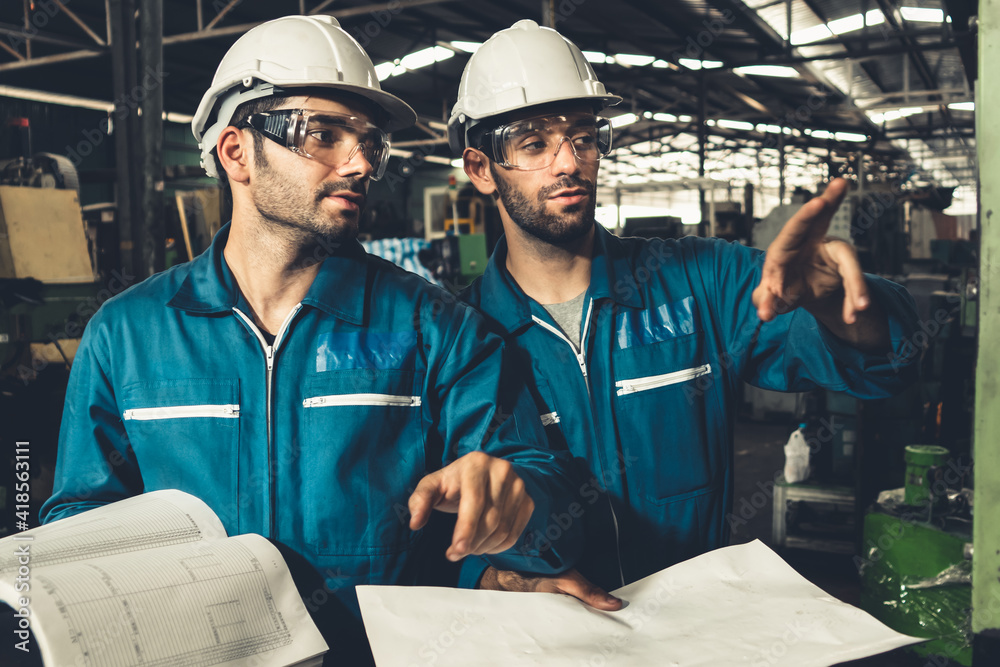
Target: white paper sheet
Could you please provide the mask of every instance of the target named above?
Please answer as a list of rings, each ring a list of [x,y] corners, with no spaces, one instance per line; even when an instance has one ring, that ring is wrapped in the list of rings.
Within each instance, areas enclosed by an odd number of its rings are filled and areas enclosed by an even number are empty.
[[[357,590],[366,629],[379,667],[544,665],[550,667],[652,666],[694,667],[726,665],[820,667],[869,656],[923,640],[898,634],[861,610],[834,599],[800,575],[760,541],[711,552],[664,570],[614,592],[629,603],[621,612],[598,612],[567,596],[541,593],[517,593],[420,587],[359,586]]]

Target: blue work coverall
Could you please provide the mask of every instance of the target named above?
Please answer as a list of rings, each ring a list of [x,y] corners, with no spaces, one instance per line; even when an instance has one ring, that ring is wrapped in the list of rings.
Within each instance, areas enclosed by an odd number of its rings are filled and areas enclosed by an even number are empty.
[[[258,533],[278,542],[295,574],[301,559],[305,574],[295,578],[308,604],[329,599],[320,623],[334,654],[354,665],[351,649],[368,651],[357,607],[354,585],[455,583],[457,572],[443,573],[453,516],[440,531],[410,531],[407,499],[422,477],[469,452],[480,450],[512,462],[536,505],[531,525],[544,528],[545,518],[572,499],[571,457],[550,450],[529,393],[502,373],[503,344],[478,313],[443,290],[365,251],[353,240],[326,257],[307,295],[286,319],[271,346],[260,333],[222,253],[230,228],[225,226],[202,256],[148,279],[105,303],[88,325],[73,365],[61,428],[54,493],[40,511],[45,523],[146,491],[175,487],[203,499],[219,516],[229,534]],[[572,566],[582,547],[581,529],[564,533],[556,550],[512,550],[487,558],[499,567],[553,574]]]
[[[585,517],[586,547],[579,569],[594,582],[612,589],[704,552],[727,544],[730,531],[725,517],[733,501],[733,432],[741,382],[776,391],[803,391],[819,386],[865,398],[885,397],[906,385],[912,365],[900,353],[917,326],[913,300],[902,287],[874,276],[865,276],[871,295],[888,314],[892,350],[882,355],[866,355],[835,337],[802,308],[761,324],[750,296],[759,283],[764,253],[741,245],[693,237],[676,240],[620,239],[596,224],[594,257],[581,328],[582,349],[579,355],[544,308],[523,292],[506,270],[507,240],[501,239],[483,275],[461,296],[482,311],[505,339],[516,366],[527,379],[553,446],[566,445],[589,474],[569,512],[550,515],[546,531],[526,535],[522,547],[541,547],[567,527]],[[462,577],[476,573],[469,563]]]

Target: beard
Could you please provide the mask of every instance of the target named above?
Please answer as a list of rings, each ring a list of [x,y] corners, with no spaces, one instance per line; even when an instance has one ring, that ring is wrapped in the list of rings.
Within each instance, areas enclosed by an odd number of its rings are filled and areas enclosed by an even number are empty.
[[[262,219],[272,224],[272,230],[299,242],[321,240],[324,245],[331,244],[339,245],[357,238],[360,213],[364,208],[363,200],[357,212],[340,210],[332,214],[322,208],[323,200],[332,193],[347,191],[366,197],[367,184],[359,179],[344,179],[323,182],[315,191],[309,192],[291,175],[274,169],[261,151],[255,151],[256,175],[256,186],[252,192],[253,203]]]
[[[524,192],[515,189],[491,163],[490,168],[496,184],[499,197],[512,221],[525,233],[547,244],[558,246],[566,245],[583,237],[591,230],[595,223],[596,187],[594,183],[576,176],[566,175],[554,184],[540,189],[533,203]],[[569,188],[583,188],[589,196],[581,203],[562,207],[561,213],[555,214],[546,211],[546,205],[550,195],[560,190]]]

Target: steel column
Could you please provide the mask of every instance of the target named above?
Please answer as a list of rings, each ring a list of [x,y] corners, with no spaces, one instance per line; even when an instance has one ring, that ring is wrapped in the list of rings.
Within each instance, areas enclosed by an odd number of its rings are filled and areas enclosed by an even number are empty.
[[[142,92],[141,105],[142,114],[140,119],[142,158],[142,194],[141,205],[143,233],[142,238],[142,265],[145,276],[165,269],[165,239],[163,194],[164,182],[162,158],[163,138],[163,35],[162,31],[163,15],[163,0],[140,0],[139,27],[139,63],[141,67],[141,79],[138,83]]]
[[[974,435],[976,509],[974,513],[973,530],[972,629],[975,634],[974,653],[985,658],[975,660],[974,666],[991,664],[981,646],[992,643],[994,650],[1000,642],[1000,412],[995,407],[1000,392],[1000,347],[996,343],[995,333],[1000,327],[1000,184],[994,176],[1000,168],[1000,109],[1000,69],[990,65],[1000,58],[1000,0],[979,0],[979,78],[976,88],[976,143],[981,173],[987,176],[979,179],[979,226],[981,235],[978,331],[978,352],[976,369]]]

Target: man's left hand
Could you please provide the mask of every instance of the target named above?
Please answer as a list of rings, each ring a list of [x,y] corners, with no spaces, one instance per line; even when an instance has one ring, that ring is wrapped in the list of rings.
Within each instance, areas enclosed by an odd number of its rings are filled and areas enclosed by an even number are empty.
[[[594,608],[606,611],[617,611],[623,608],[624,604],[622,600],[608,593],[588,580],[574,568],[557,575],[548,576],[524,574],[513,571],[499,570],[491,566],[484,573],[476,588],[486,590],[529,592],[545,592],[569,595]]]
[[[831,182],[822,195],[809,201],[786,223],[777,237],[768,247],[760,283],[754,291],[752,297],[760,319],[766,322],[798,307],[809,307],[822,301],[843,295],[842,310],[842,321],[847,324],[855,324],[859,312],[868,309],[870,300],[859,262],[852,246],[846,242],[826,237],[832,217],[845,197],[848,184],[842,179],[836,179]]]
[[[457,561],[468,555],[478,555],[502,552],[514,546],[527,524],[534,510],[534,502],[528,494],[523,481],[517,474],[509,462],[480,452],[472,452],[422,479],[409,499],[410,529],[417,530],[427,524],[433,509],[458,514],[452,542],[445,555],[449,560]]]

